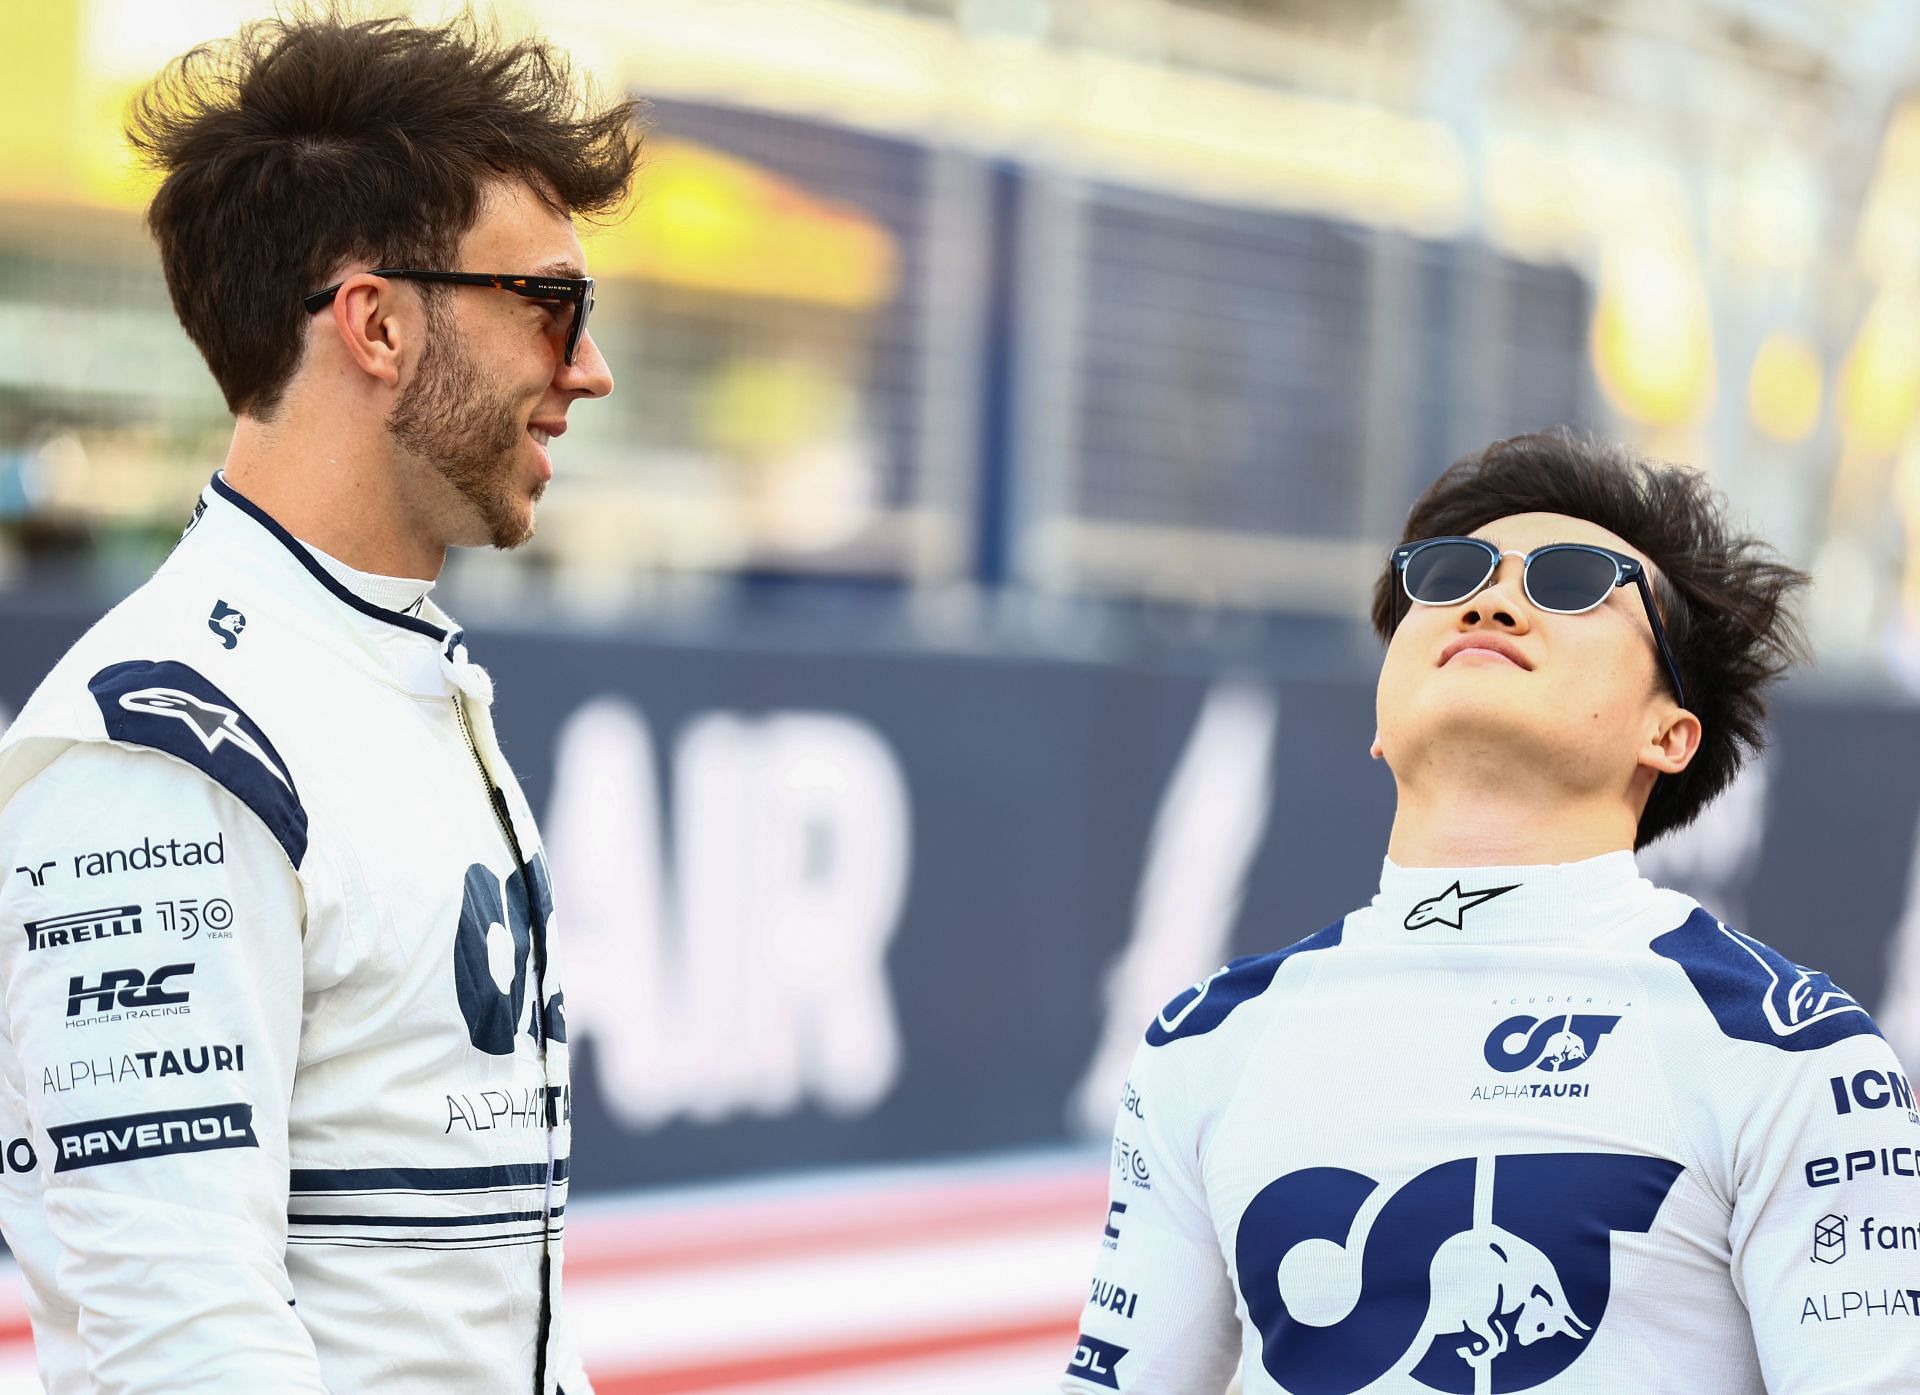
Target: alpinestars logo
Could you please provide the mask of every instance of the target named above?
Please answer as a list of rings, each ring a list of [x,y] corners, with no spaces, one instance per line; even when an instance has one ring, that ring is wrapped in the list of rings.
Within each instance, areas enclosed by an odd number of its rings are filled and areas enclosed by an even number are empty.
[[[1528,1390],[1552,1380],[1577,1361],[1605,1319],[1612,1284],[1612,1232],[1647,1233],[1683,1167],[1664,1158],[1618,1153],[1561,1153],[1454,1159],[1425,1171],[1402,1184],[1381,1206],[1369,1204],[1381,1183],[1363,1174],[1338,1167],[1307,1168],[1281,1177],[1254,1196],[1239,1221],[1233,1259],[1249,1316],[1263,1337],[1259,1349],[1265,1371],[1291,1395],[1353,1395],[1398,1368],[1421,1386],[1451,1395]],[[1354,1294],[1344,1314],[1323,1301],[1328,1294]]]
[[[177,718],[190,729],[210,754],[224,743],[231,744],[255,759],[284,786],[291,790],[291,783],[274,758],[239,725],[239,715],[234,709],[206,701],[178,689],[148,688],[124,694],[118,703],[126,711]]]
[[[1444,893],[1415,904],[1403,922],[1406,929],[1417,930],[1433,925],[1445,925],[1455,929],[1463,929],[1465,912],[1518,888],[1517,884],[1464,892],[1461,883],[1457,880]]]

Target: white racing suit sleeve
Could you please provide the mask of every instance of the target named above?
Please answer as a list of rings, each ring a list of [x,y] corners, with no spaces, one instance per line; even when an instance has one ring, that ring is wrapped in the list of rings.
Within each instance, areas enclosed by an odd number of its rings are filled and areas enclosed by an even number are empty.
[[[1888,1043],[1866,1029],[1865,1014],[1856,1005],[1857,1032],[1818,1049],[1781,1052],[1764,1075],[1756,1110],[1735,1145],[1730,1240],[1734,1281],[1749,1311],[1764,1378],[1770,1395],[1895,1395],[1920,1389],[1920,1123],[1911,1089]]]
[[[1192,1082],[1174,1078],[1175,1067],[1208,1043],[1176,1042],[1138,1048],[1119,1108],[1112,1149],[1108,1216],[1077,1341],[1060,1389],[1070,1395],[1102,1391],[1132,1392],[1136,1395],[1220,1395],[1236,1367],[1239,1330],[1233,1289],[1204,1198]]]
[[[74,1314],[94,1395],[171,1392],[324,1392],[313,1343],[298,1315],[285,1263],[289,1175],[287,1122],[301,1027],[303,898],[297,877],[275,839],[247,808],[203,774],[166,756],[101,744],[71,747],[0,810],[0,1060],[0,1108],[23,1113],[44,1189],[44,1231],[8,1235],[41,1308]]]

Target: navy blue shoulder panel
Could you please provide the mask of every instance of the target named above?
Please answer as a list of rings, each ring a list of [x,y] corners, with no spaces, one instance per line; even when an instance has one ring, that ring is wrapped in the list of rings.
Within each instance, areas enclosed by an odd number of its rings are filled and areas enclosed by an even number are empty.
[[[1801,967],[1759,941],[1723,924],[1704,909],[1696,909],[1683,925],[1651,941],[1651,949],[1679,965],[1726,1036],[1795,1052],[1820,1049],[1855,1036],[1880,1034],[1868,1011],[1823,973]]]
[[[198,768],[250,808],[276,837],[296,870],[303,861],[308,841],[308,819],[287,766],[261,729],[222,691],[189,666],[176,661],[135,661],[114,664],[96,673],[88,685],[100,709],[108,736],[115,741],[160,750]]]
[[[1341,943],[1344,919],[1278,952],[1236,959],[1201,982],[1183,991],[1167,1004],[1146,1031],[1147,1044],[1157,1047],[1185,1038],[1203,1035],[1215,1029],[1239,1006],[1265,992],[1283,964],[1297,954],[1334,947]]]

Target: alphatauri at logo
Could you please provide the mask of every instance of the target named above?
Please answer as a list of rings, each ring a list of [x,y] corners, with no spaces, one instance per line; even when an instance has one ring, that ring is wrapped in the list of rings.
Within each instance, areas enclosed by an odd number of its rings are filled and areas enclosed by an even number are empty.
[[[1488,1066],[1505,1073],[1523,1072],[1530,1066],[1539,1071],[1554,1073],[1576,1070],[1596,1052],[1602,1038],[1620,1022],[1620,1015],[1570,1014],[1539,1019],[1523,1014],[1509,1017],[1494,1027],[1482,1050]]]
[[[1382,1184],[1344,1167],[1315,1167],[1290,1173],[1262,1189],[1243,1211],[1237,1230],[1233,1259],[1249,1316],[1260,1331],[1263,1368],[1290,1395],[1354,1395],[1398,1367],[1420,1386],[1452,1395],[1529,1390],[1554,1379],[1578,1360],[1606,1318],[1612,1275],[1612,1234],[1648,1232],[1682,1167],[1651,1155],[1562,1152],[1459,1159],[1430,1168],[1404,1183],[1379,1207],[1368,1204]],[[1342,1311],[1326,1301],[1334,1293],[1354,1295]]]
[[[1455,881],[1445,892],[1417,903],[1402,922],[1407,930],[1418,930],[1433,925],[1443,925],[1463,930],[1466,912],[1518,888],[1518,884],[1468,891],[1463,891],[1461,882]]]

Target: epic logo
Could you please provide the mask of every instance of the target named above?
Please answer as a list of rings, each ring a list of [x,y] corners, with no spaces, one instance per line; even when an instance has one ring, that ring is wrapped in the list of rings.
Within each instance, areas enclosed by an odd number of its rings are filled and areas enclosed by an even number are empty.
[[[1262,1334],[1262,1366],[1293,1395],[1353,1395],[1417,1352],[1412,1379],[1448,1395],[1471,1395],[1489,1367],[1493,1392],[1523,1391],[1551,1380],[1575,1362],[1603,1320],[1611,1291],[1611,1233],[1649,1230],[1682,1165],[1659,1158],[1606,1152],[1460,1158],[1418,1174],[1388,1199],[1364,1236],[1352,1233],[1356,1219],[1380,1184],[1356,1171],[1327,1167],[1298,1170],[1268,1185],[1247,1206],[1238,1228],[1234,1260],[1250,1317]],[[1296,1316],[1284,1292],[1327,1291],[1328,1244],[1342,1252],[1358,1296],[1345,1316]],[[1289,1280],[1289,1257],[1308,1244],[1301,1260],[1319,1276],[1313,1285]],[[1493,1168],[1490,1186],[1476,1186],[1481,1167]]]
[[[94,1001],[93,1012],[107,1012],[117,1005],[125,1009],[139,1009],[187,1002],[189,995],[186,989],[170,990],[165,987],[166,979],[192,974],[194,966],[191,962],[164,966],[148,974],[138,969],[105,970],[97,987],[86,988],[84,976],[70,977],[68,1002],[66,1015],[70,1018],[81,1015],[83,1004]]]
[[[526,1010],[528,970],[535,916],[544,933],[553,909],[551,886],[543,857],[535,854],[524,879],[517,870],[507,878],[503,903],[501,879],[483,863],[472,864],[466,874],[462,911],[455,939],[454,974],[457,998],[474,1047],[492,1056],[512,1055],[516,1032],[524,1015],[527,1034],[538,1041],[542,1030],[550,1040],[565,1042],[564,995],[557,992],[541,1009]],[[542,1019],[537,1027],[533,1019],[537,1011]]]
[[[1483,1053],[1488,1065],[1507,1074],[1520,1071],[1531,1065],[1544,1072],[1562,1072],[1572,1070],[1584,1063],[1596,1049],[1600,1038],[1612,1030],[1621,1018],[1617,1015],[1572,1014],[1538,1020],[1525,1014],[1509,1018],[1497,1025],[1486,1040]]]

